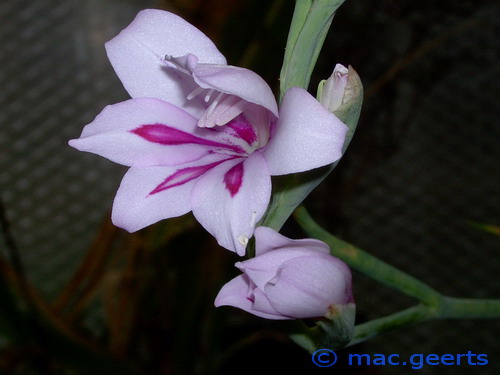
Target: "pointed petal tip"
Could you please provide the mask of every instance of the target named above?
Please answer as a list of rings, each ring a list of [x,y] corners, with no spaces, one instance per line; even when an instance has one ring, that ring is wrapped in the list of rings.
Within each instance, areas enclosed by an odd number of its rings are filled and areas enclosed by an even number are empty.
[[[72,139],[68,141],[68,145],[73,148],[79,151],[86,152],[87,152],[91,149],[88,147],[88,143],[85,137],[79,137],[81,138]]]
[[[70,147],[77,148],[78,143],[78,139],[72,139],[68,141],[68,144]]]
[[[114,214],[114,210],[112,213],[111,220],[113,224],[113,225],[126,231],[129,233],[133,233],[138,231],[143,228],[144,228],[144,226],[136,225],[134,225],[130,222],[119,215]]]
[[[240,308],[247,310],[251,307],[251,302],[245,298],[248,287],[248,285],[243,275],[239,275],[228,282],[222,287],[215,299],[214,303],[215,307],[224,306],[232,306]]]
[[[162,99],[184,109],[195,116],[201,113],[202,107],[186,101],[183,90],[193,90],[192,79],[180,77],[170,72],[165,61],[165,55],[177,57],[195,53],[200,62],[211,64],[226,64],[226,60],[211,40],[197,28],[178,16],[169,12],[155,9],[148,9],[140,12],[131,23],[112,39],[105,43],[105,47],[108,58],[126,90],[132,98],[151,97]],[[181,85],[182,90],[178,90]]]

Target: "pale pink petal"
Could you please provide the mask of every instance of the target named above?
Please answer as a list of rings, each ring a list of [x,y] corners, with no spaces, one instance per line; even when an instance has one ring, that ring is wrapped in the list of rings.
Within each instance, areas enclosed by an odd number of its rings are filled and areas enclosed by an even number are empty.
[[[244,116],[248,122],[252,124],[255,132],[258,144],[261,147],[267,145],[270,135],[271,128],[273,128],[275,123],[276,119],[269,111],[265,110],[261,107],[254,105],[251,106],[245,111]]]
[[[191,54],[197,55],[199,62],[213,64],[226,64],[226,60],[210,39],[195,27],[176,15],[160,10],[148,9],[140,12],[129,26],[113,39],[106,43],[106,49],[110,60],[117,74],[131,97],[153,97],[162,99],[182,108],[195,115],[199,115],[203,109],[197,105],[197,101],[189,101],[185,98],[196,86],[189,76],[182,77],[180,73],[168,68],[163,58],[167,55],[176,57]]]
[[[214,149],[228,150],[232,152],[244,152],[241,147],[234,144],[236,140],[228,140],[227,136],[201,129],[196,125],[197,120],[186,112],[168,103],[157,99],[147,98],[138,98],[108,106],[97,116],[95,120],[84,128],[80,138],[69,141],[70,145],[81,151],[91,152],[100,155],[120,164],[131,166],[146,166],[175,165],[196,160],[207,154]]]
[[[198,178],[209,170],[224,162],[220,155],[210,155],[192,163],[187,163],[180,166],[158,167],[131,167],[124,176],[114,201],[112,215],[112,220],[115,225],[131,232],[136,231],[161,220],[182,215],[191,210],[190,198],[192,190]]]
[[[251,308],[252,302],[247,297],[247,292],[249,287],[248,278],[244,275],[239,275],[224,285],[219,292],[216,298],[214,303],[215,307],[224,306],[234,306],[243,309],[247,311]]]
[[[198,63],[194,69],[193,73],[193,77],[200,86],[208,89],[212,89],[244,99],[245,101],[259,105],[269,110],[276,116],[278,116],[278,110],[276,100],[272,91],[269,86],[259,75],[248,69],[233,66],[205,64],[204,65],[200,58]]]
[[[264,151],[264,155],[270,167],[271,175],[280,175],[305,171],[333,163],[341,157],[344,140],[347,128],[338,118],[323,107],[318,101],[302,88],[294,87],[287,91],[280,107],[280,117],[269,142]]]
[[[298,257],[311,255],[311,251],[317,251],[326,254],[330,253],[329,247],[324,242],[314,239],[305,239],[293,240],[286,237],[271,228],[265,227],[259,227],[255,229],[256,251],[256,256],[243,262],[239,262],[235,264],[239,269],[246,273],[255,284],[262,290],[264,290],[265,284],[275,277],[278,269],[283,262]]]
[[[266,295],[262,291],[258,289],[254,289],[253,297],[254,301],[252,305],[252,309],[251,313],[255,315],[269,319],[280,320],[288,319],[292,319],[291,317],[285,316],[281,314],[274,308]]]
[[[299,249],[303,248],[322,252],[328,254],[330,253],[330,249],[324,242],[314,239],[306,238],[308,239],[301,239],[295,240],[287,238],[278,232],[268,227],[261,226],[255,229],[256,251],[256,257],[264,254],[272,250],[280,248],[295,248]]]
[[[346,274],[346,265],[338,259],[327,255],[321,256],[311,256],[298,257],[283,263],[276,278],[265,286],[264,291],[275,309],[281,314],[297,318],[304,318],[321,317],[325,315],[330,304],[344,304],[349,302],[351,286],[350,273]]]
[[[278,110],[276,101],[273,93],[269,86],[259,75],[252,71],[244,68],[222,64],[216,64],[206,63],[202,61],[195,55],[188,55],[179,57],[166,57],[167,66],[191,76],[199,86],[199,88],[190,93],[189,97],[192,98],[199,95],[203,92],[206,96],[205,102],[213,100],[208,112],[214,112],[215,107],[222,107],[218,110],[225,113],[227,109],[236,105],[239,111],[243,111],[245,107],[243,103],[252,103],[266,108],[276,116],[278,116]],[[230,116],[227,114],[220,117],[221,121],[224,116]],[[231,117],[235,118],[240,112]],[[216,125],[223,125],[218,121]],[[205,125],[210,128],[213,125]]]
[[[207,154],[209,149],[213,147],[216,142],[204,141],[199,136],[212,136],[196,126],[196,119],[182,110],[158,99],[144,98],[138,98],[107,106],[93,121],[84,128],[80,138],[69,141],[69,145],[81,151],[85,151],[100,155],[117,163],[125,165],[143,166],[172,165],[193,161]],[[145,126],[161,126],[165,129],[170,129],[170,145],[149,139],[139,130]],[[198,136],[190,135],[192,133]]]
[[[301,241],[296,239],[297,243],[290,245],[292,246],[285,245],[279,248],[280,251],[270,251],[245,261],[236,263],[235,266],[248,275],[251,280],[255,283],[258,288],[264,290],[265,284],[276,277],[277,271],[282,264],[287,261],[298,257],[311,256],[311,252],[319,250],[321,254],[329,254],[328,246],[320,241],[311,239],[305,239]],[[255,234],[257,239],[257,232]]]
[[[226,162],[208,172],[199,179],[192,193],[192,201],[193,214],[204,228],[215,237],[221,246],[236,252],[240,255],[244,255],[247,242],[252,236],[256,222],[263,216],[269,202],[271,191],[271,182],[266,162],[259,152],[255,152],[246,159],[237,159]]]
[[[247,291],[249,286],[247,277],[244,275],[240,275],[228,282],[222,287],[217,296],[214,303],[215,307],[226,306],[231,306],[236,307],[260,317],[271,319],[282,319],[278,315],[270,314],[263,312],[254,310],[252,306],[253,302],[247,298]]]
[[[164,219],[183,215],[191,210],[189,199],[195,180],[161,193],[157,194],[150,194],[166,177],[175,172],[175,167],[159,167],[139,168],[133,167],[128,170],[123,179],[114,201],[112,213],[112,220],[115,225],[124,229],[131,233]]]

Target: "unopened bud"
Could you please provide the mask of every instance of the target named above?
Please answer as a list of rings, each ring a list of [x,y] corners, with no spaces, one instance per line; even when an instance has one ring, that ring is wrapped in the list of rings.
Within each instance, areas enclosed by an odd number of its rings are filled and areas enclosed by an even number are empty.
[[[335,112],[343,103],[344,95],[348,81],[348,69],[341,64],[337,64],[331,76],[326,80],[321,81],[318,87],[318,99],[323,106],[331,112]]]
[[[344,123],[348,126],[349,130],[346,136],[344,144],[343,151],[347,148],[355,130],[360,114],[363,98],[363,88],[361,80],[356,71],[350,65],[348,69],[341,64],[337,64],[330,78],[326,80],[321,81],[318,87],[317,97],[321,104],[340,119]]]

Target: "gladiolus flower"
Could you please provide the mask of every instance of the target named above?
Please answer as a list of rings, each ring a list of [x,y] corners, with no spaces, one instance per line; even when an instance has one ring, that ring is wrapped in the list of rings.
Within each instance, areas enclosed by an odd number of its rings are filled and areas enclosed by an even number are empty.
[[[271,196],[271,176],[305,171],[332,163],[340,158],[347,127],[302,88],[292,88],[286,93],[279,110],[271,90],[262,78],[250,70],[227,65],[225,58],[202,32],[174,14],[158,10],[145,10],[140,12],[132,23],[106,45],[108,56],[116,72],[132,99],[106,107],[96,119],[85,127],[79,139],[71,140],[70,145],[80,150],[94,153],[130,167],[123,179],[114,201],[112,219],[115,225],[133,232],[163,219],[179,216],[191,211],[204,228],[214,235],[220,245],[242,255],[258,221],[265,212]]]
[[[269,319],[324,318],[338,306],[353,303],[351,274],[347,265],[336,257],[331,256],[327,245],[319,240],[311,239],[292,240],[287,238],[267,227],[259,227],[255,230],[256,248],[256,257],[235,264],[244,273],[224,285],[215,300],[215,307],[226,305],[237,307],[257,316]]]

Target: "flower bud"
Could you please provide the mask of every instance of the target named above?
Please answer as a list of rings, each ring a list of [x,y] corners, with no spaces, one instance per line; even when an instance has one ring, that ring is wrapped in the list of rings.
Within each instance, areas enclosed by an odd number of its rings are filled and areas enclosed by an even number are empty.
[[[321,81],[318,87],[318,99],[323,106],[331,112],[335,112],[343,103],[344,95],[348,81],[348,69],[340,64],[336,64],[332,75],[326,80]]]
[[[256,257],[236,264],[243,273],[224,285],[215,300],[215,307],[226,305],[237,307],[257,316],[270,319],[324,318],[339,305],[353,303],[351,274],[347,265],[337,258],[330,255],[328,246],[319,240],[311,239],[291,240],[266,227],[260,227],[255,230],[256,246]]]
[[[331,76],[326,80],[321,81],[318,87],[317,94],[317,98],[323,106],[331,112],[347,125],[349,130],[346,135],[342,151],[346,150],[352,138],[358,122],[361,110],[363,98],[363,88],[361,80],[356,71],[350,66],[347,68],[337,63]]]

